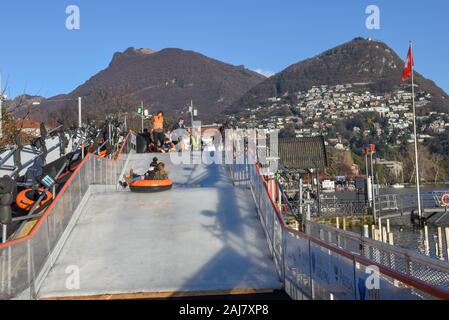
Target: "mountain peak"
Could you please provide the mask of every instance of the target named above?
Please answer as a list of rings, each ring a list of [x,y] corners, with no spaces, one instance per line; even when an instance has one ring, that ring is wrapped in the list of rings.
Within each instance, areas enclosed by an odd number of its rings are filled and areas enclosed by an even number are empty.
[[[116,65],[121,63],[125,60],[132,58],[148,55],[149,55],[155,52],[154,50],[146,48],[139,48],[129,47],[129,48],[122,52],[116,52],[113,56],[113,58],[110,64],[110,66]]]
[[[49,100],[41,105],[40,110],[42,115],[44,110],[51,110],[56,118],[61,116],[57,113],[72,109],[73,104],[69,100],[84,96],[83,107],[86,115],[93,119],[103,117],[105,113],[109,114],[121,110],[131,111],[143,101],[146,108],[152,112],[163,110],[168,117],[178,117],[184,115],[187,110],[187,106],[192,100],[201,115],[203,121],[216,121],[223,110],[228,107],[250,89],[265,79],[263,75],[213,59],[194,51],[172,48],[162,49],[156,52],[149,49],[137,49],[131,47],[122,52],[116,52],[109,66],[93,76],[83,84],[62,98],[53,100],[67,100],[67,103]],[[70,117],[75,118],[76,114]]]
[[[276,75],[262,82],[248,92],[234,104],[230,111],[233,112],[240,109],[263,104],[271,97],[289,97],[294,100],[295,92],[310,90],[313,86],[326,85],[331,86],[347,84],[357,84],[357,90],[367,90],[380,95],[397,90],[408,84],[401,81],[404,62],[393,49],[383,42],[375,39],[358,37],[315,56],[299,62],[292,65]],[[415,77],[415,84],[419,86],[419,90],[429,92],[434,96],[433,105],[439,106],[439,110],[447,109],[448,104],[440,101],[442,97],[448,96],[432,82],[416,72]]]

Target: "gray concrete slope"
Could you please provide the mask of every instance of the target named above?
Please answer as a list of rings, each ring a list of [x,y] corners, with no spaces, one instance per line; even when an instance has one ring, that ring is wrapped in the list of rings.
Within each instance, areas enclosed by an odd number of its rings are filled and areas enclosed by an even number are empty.
[[[83,213],[67,241],[55,265],[46,278],[40,290],[40,298],[74,297],[104,295],[143,293],[216,291],[246,289],[276,289],[281,288],[262,227],[258,219],[250,191],[232,186],[224,166],[187,165],[179,166],[171,165],[168,157],[158,156],[167,163],[170,175],[175,184],[174,190],[152,194],[136,194],[122,190],[91,196]],[[132,155],[127,170],[132,167],[138,172],[144,172],[151,161],[152,155]],[[80,289],[68,290],[66,285],[70,270],[69,266],[80,268]]]

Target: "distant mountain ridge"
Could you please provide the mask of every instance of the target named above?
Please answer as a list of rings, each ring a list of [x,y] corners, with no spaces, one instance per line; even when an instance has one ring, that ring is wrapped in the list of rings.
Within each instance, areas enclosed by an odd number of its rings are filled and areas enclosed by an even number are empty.
[[[260,83],[250,90],[240,99],[235,102],[232,107],[227,110],[228,114],[236,113],[244,109],[264,105],[269,97],[281,97],[294,99],[294,92],[309,90],[312,86],[357,83],[362,85],[357,86],[359,90],[369,90],[375,93],[383,94],[394,90],[402,86],[407,86],[411,82],[403,83],[401,79],[404,62],[394,51],[384,43],[369,39],[358,38],[336,47],[316,56],[294,64],[277,74]],[[415,82],[419,90],[430,92],[434,97],[433,102],[426,108],[433,108],[442,111],[449,112],[449,96],[432,81],[415,72]]]
[[[141,49],[129,48],[123,52],[115,53],[108,67],[95,75],[70,93],[53,97],[44,101],[35,115],[40,118],[61,116],[61,112],[76,113],[76,97],[83,97],[83,109],[89,117],[120,111],[134,112],[136,108],[143,101],[146,108],[151,112],[163,111],[172,117],[177,117],[187,110],[186,106],[192,101],[199,112],[200,118],[206,121],[214,121],[228,107],[250,89],[267,78],[242,66],[234,66],[205,56],[195,52],[172,48],[156,51],[149,49]]]
[[[354,90],[369,90],[374,93],[385,94],[402,87],[410,90],[410,83],[400,81],[404,62],[392,49],[382,42],[369,39],[357,38],[316,56],[294,64],[277,74],[269,78],[240,66],[230,65],[195,52],[181,49],[169,48],[158,51],[147,49],[137,49],[132,47],[114,54],[108,66],[71,92],[43,100],[41,105],[35,108],[34,119],[41,120],[60,118],[76,118],[77,106],[76,99],[83,96],[83,112],[86,118],[104,117],[105,114],[114,113],[118,111],[133,112],[143,100],[146,109],[153,113],[162,110],[172,119],[182,115],[186,116],[187,106],[191,100],[199,111],[199,118],[205,122],[220,121],[224,119],[226,114],[238,113],[248,108],[268,105],[270,97],[279,97],[294,102],[297,91],[306,91],[313,86],[355,83]],[[425,78],[418,73],[414,73],[417,90],[427,91],[432,94],[432,101],[418,112],[431,111],[449,112],[449,96],[432,81]]]

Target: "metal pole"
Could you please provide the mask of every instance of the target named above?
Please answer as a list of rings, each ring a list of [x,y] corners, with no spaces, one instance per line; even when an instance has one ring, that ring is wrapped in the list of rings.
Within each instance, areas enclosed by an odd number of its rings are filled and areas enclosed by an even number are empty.
[[[82,126],[82,99],[80,96],[78,99],[78,125],[80,129]]]
[[[109,130],[108,136],[109,142],[112,146],[113,143],[112,134],[113,127],[111,123],[109,123],[108,128],[109,128],[108,132]]]
[[[3,130],[2,126],[3,118],[2,108],[3,96],[3,92],[2,83],[1,74],[0,77],[0,139],[3,138]]]
[[[365,238],[369,238],[369,227],[368,225],[364,225],[364,236]]]
[[[428,255],[429,255],[430,250],[429,246],[429,242],[428,227],[426,224],[424,227],[424,242],[425,254]]]
[[[372,180],[372,194],[373,212],[374,221],[375,223],[377,219],[376,208],[376,201],[375,197],[376,197],[375,191],[374,170],[373,157],[373,153],[374,152],[370,151],[371,168]]]
[[[439,256],[440,260],[444,260],[443,245],[443,236],[442,227],[438,227],[438,258]]]
[[[2,243],[6,243],[7,241],[7,226],[6,224],[2,224]]]
[[[368,159],[368,155],[366,152],[365,156],[366,166],[366,174],[368,180],[369,177],[369,170]]]
[[[411,66],[412,91],[412,95],[413,115],[414,133],[415,147],[415,156],[416,178],[417,187],[418,207],[418,211],[420,219],[421,221],[422,219],[421,197],[420,188],[420,181],[419,168],[418,145],[417,133],[416,116],[415,96],[414,81],[414,63],[412,63]],[[410,40],[410,46],[412,54],[412,58],[413,56],[412,43]]]
[[[304,209],[303,206],[303,180],[304,179],[300,178],[299,191],[299,201],[300,205],[299,207],[301,219],[304,221],[305,220],[303,214]]]
[[[322,215],[321,214],[321,201],[320,196],[321,198],[320,191],[320,184],[319,169],[317,169],[317,174],[316,172],[317,180],[317,198],[318,212],[318,216]]]
[[[365,148],[365,154],[366,176],[366,185],[365,198],[367,198],[368,207],[369,206],[371,206],[371,204],[369,200],[369,195],[370,191],[369,184],[369,173],[368,156],[368,150],[369,149]],[[357,192],[357,200],[359,200],[359,195]]]
[[[191,112],[190,111],[191,115],[191,119],[192,129],[193,129],[194,118],[194,114],[195,110],[194,109],[193,100],[191,100],[190,108]]]
[[[2,129],[3,131],[2,125],[3,119],[2,108],[3,96],[3,92],[1,91],[1,87],[0,88],[0,139],[3,138],[3,133]],[[0,87],[1,85],[1,84],[0,82]]]
[[[447,259],[449,262],[449,228],[445,228],[445,237],[446,247]]]
[[[144,103],[142,100],[141,104],[142,108],[141,121],[142,122],[141,125],[141,131],[143,134],[144,130]]]

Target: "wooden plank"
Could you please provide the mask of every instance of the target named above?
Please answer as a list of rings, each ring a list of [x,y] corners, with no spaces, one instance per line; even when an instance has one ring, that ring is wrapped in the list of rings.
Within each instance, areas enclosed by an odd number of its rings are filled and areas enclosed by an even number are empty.
[[[221,296],[247,295],[262,294],[273,293],[274,289],[235,289],[231,290],[227,290],[188,292],[158,292],[136,293],[117,294],[90,296],[81,296],[45,298],[40,300],[74,300],[83,301],[106,300],[134,300],[157,299],[183,298],[187,298]]]
[[[23,226],[15,236],[15,238],[20,238],[28,236],[31,232],[37,223],[38,221],[38,219],[33,219],[35,220],[31,220],[25,223]]]

